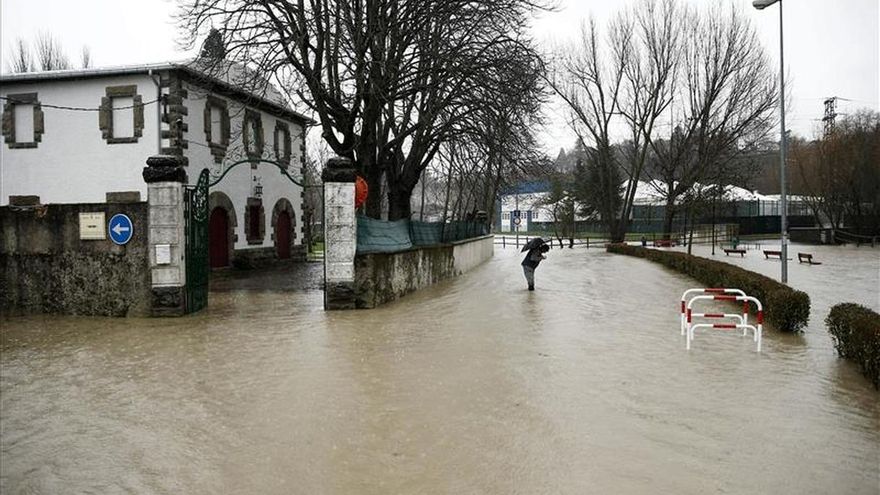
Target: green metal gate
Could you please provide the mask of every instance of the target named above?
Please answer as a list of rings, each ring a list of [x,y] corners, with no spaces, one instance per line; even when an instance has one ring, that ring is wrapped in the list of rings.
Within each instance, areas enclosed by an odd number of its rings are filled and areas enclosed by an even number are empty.
[[[227,166],[221,175],[212,181],[208,168],[203,169],[196,184],[185,188],[186,252],[186,313],[193,313],[207,307],[210,269],[209,262],[209,228],[208,224],[209,212],[208,197],[210,188],[218,183],[236,166],[246,163],[265,163],[273,165],[291,182],[302,187],[306,187],[297,179],[289,175],[285,166],[274,161],[259,159],[248,159],[238,161]]]
[[[208,189],[209,173],[207,169],[203,169],[195,186],[186,186],[185,193],[186,240],[186,313],[196,312],[207,306],[209,269],[208,256]]]

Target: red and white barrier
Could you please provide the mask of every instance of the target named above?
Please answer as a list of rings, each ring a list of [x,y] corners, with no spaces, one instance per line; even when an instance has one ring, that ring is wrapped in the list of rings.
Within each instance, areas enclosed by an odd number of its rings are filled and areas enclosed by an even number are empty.
[[[688,298],[694,295],[703,295],[708,294],[719,295],[730,294],[742,296],[747,296],[742,290],[729,288],[693,288],[685,291],[681,297],[680,316],[680,331],[681,335],[685,335],[687,330],[687,317],[686,306],[689,301]],[[690,315],[693,317],[717,318],[738,317],[741,324],[748,324],[748,303],[745,302],[742,315],[728,314],[703,313]]]
[[[719,329],[742,329],[745,337],[751,329],[753,338],[756,343],[756,351],[761,353],[763,322],[763,306],[757,298],[745,295],[735,295],[728,293],[715,292],[715,295],[698,295],[690,299],[686,306],[686,326],[687,342],[686,347],[689,351],[695,335],[695,330],[704,328]],[[708,300],[739,302],[744,303],[745,316],[736,315],[712,314],[712,317],[722,318],[729,316],[738,319],[739,323],[693,323],[693,317],[698,315],[705,316],[705,314],[696,314],[692,311],[694,302]],[[751,301],[757,306],[757,320],[756,325],[747,324],[748,305]],[[736,289],[725,289],[725,290],[743,292]]]

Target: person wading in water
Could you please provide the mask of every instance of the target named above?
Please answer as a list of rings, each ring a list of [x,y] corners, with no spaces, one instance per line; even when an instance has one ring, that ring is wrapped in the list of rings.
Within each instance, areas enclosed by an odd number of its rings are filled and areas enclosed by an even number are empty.
[[[550,247],[546,244],[542,242],[539,246],[529,249],[525,258],[522,262],[523,271],[528,284],[528,290],[533,291],[534,289],[534,273],[540,262],[547,258],[543,253],[549,252]]]

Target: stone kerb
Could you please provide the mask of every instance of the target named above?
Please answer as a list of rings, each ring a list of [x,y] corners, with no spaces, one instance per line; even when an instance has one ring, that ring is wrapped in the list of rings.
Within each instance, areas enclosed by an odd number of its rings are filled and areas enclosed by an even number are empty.
[[[184,196],[184,186],[187,181],[186,173],[179,157],[168,155],[157,155],[149,158],[143,172],[143,177],[148,186],[149,222],[149,232],[148,241],[151,281],[151,313],[155,316],[179,316],[185,313],[185,294],[186,280]]]
[[[354,203],[355,199],[355,182],[356,176],[353,161],[338,157],[329,160],[322,174],[324,193],[325,282],[324,306],[326,310],[343,309],[352,309],[356,308],[354,287],[357,228]]]

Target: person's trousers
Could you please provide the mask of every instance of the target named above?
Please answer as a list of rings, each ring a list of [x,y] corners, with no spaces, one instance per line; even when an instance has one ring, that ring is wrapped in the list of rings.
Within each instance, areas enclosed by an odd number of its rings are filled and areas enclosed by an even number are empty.
[[[534,285],[534,278],[535,268],[530,267],[526,266],[523,266],[523,271],[529,287],[533,287]]]

